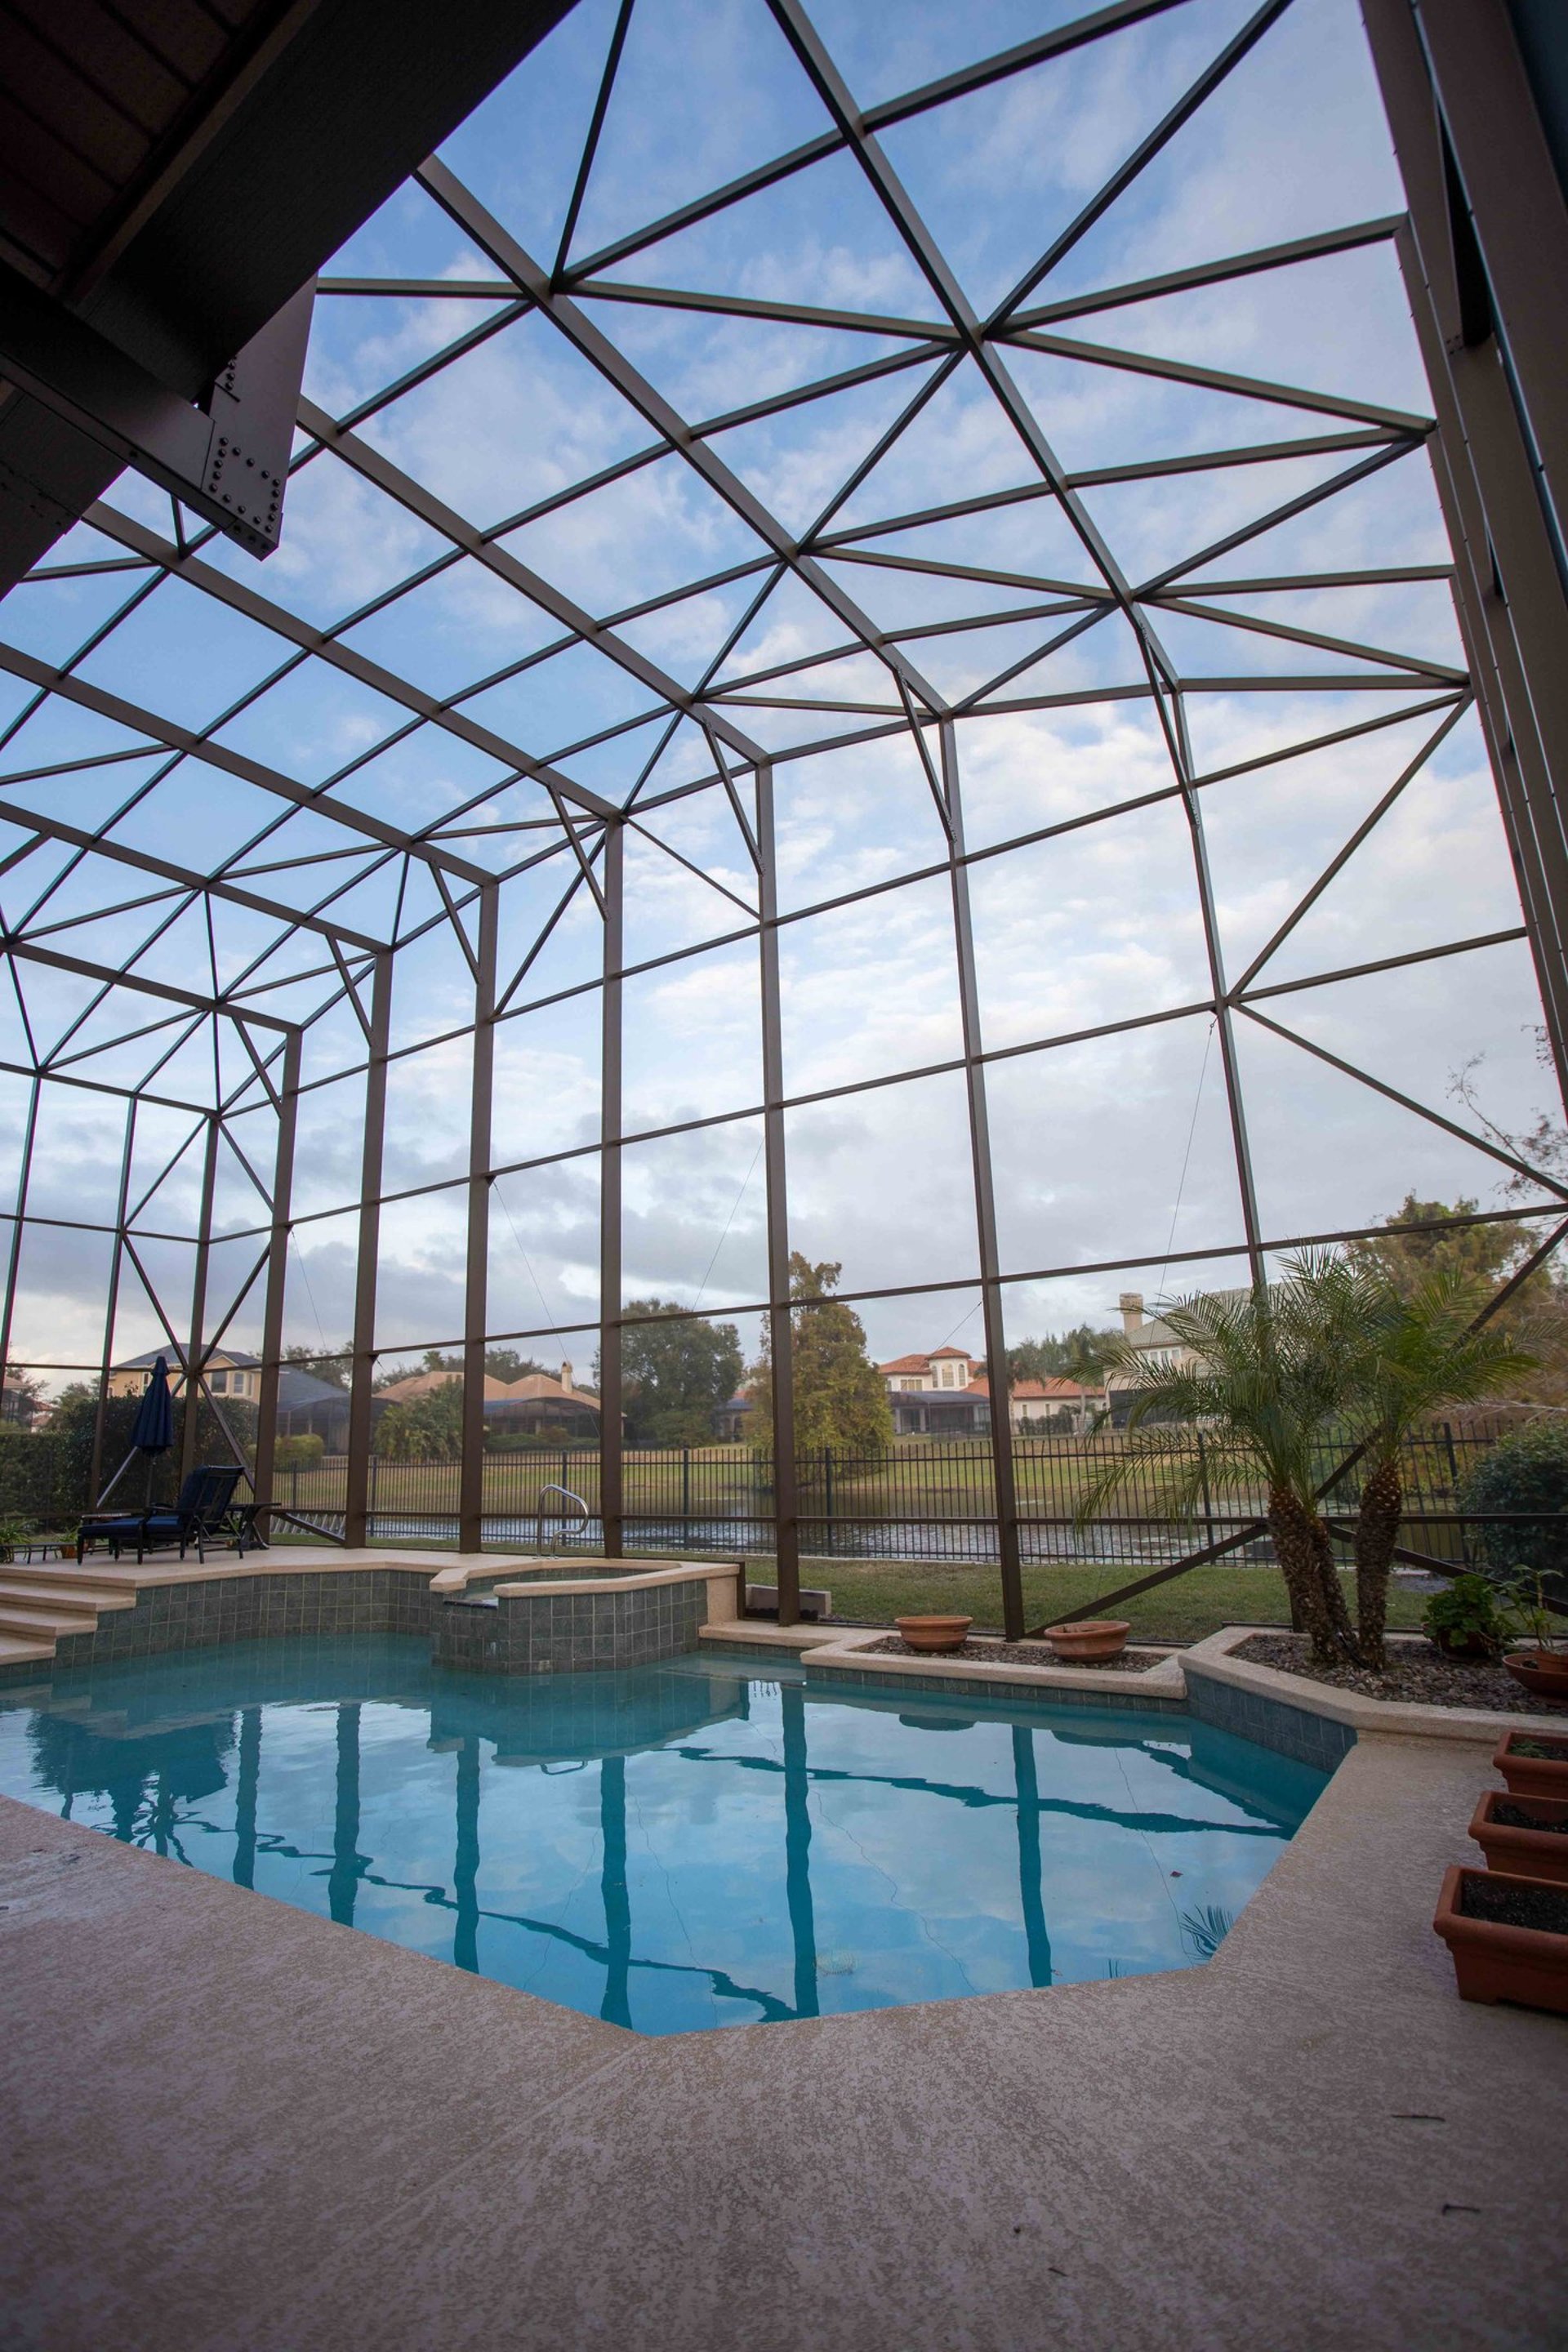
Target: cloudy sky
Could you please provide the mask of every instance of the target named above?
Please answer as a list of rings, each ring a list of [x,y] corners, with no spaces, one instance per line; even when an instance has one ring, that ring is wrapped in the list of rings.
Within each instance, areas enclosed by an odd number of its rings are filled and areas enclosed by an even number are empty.
[[[130,474],[49,561],[99,568],[24,583],[0,611],[4,645],[65,671],[53,693],[0,668],[4,918],[43,947],[306,1022],[287,1338],[336,1347],[352,1322],[366,1043],[343,978],[396,942],[376,1340],[394,1354],[453,1339],[462,1326],[474,912],[358,820],[417,836],[501,880],[489,1322],[546,1360],[590,1361],[598,1312],[601,920],[552,798],[506,749],[635,814],[626,838],[624,1289],[726,1315],[765,1295],[756,874],[707,742],[658,682],[707,705],[773,758],[791,1241],[859,1291],[947,1286],[864,1307],[877,1351],[980,1340],[974,1203],[946,834],[887,664],[825,598],[847,598],[953,718],[986,1077],[1000,1247],[1014,1337],[1112,1315],[1118,1293],[1236,1279],[1244,1218],[1193,838],[1133,626],[1107,594],[1085,526],[1131,594],[1170,578],[1197,611],[1137,606],[1179,677],[1225,980],[1295,988],[1235,1020],[1259,1227],[1270,1242],[1370,1223],[1416,1194],[1499,1204],[1505,1169],[1305,1048],[1302,1038],[1465,1128],[1454,1076],[1469,1066],[1488,1118],[1518,1132],[1549,1099],[1528,950],[1514,938],[1396,971],[1328,975],[1519,928],[1519,906],[1478,726],[1454,701],[1462,652],[1442,579],[1289,586],[1294,577],[1441,565],[1447,548],[1418,429],[1429,404],[1392,248],[1386,241],[1101,310],[1098,291],[1390,215],[1402,200],[1353,0],[1297,0],[1084,234],[1064,233],[1249,16],[1237,0],[1197,0],[889,126],[881,147],[973,313],[990,320],[1059,238],[1062,257],[1022,300],[1045,341],[1003,346],[1010,415],[857,163],[842,149],[710,216],[649,240],[649,226],[831,128],[825,105],[763,0],[637,0],[565,256],[583,331],[517,301],[492,257],[411,182],[335,257],[329,278],[479,282],[497,290],[460,299],[324,292],[317,301],[305,396],[353,432],[336,449],[302,431],[280,551],[263,567],[220,540],[161,571],[169,502]],[[45,1058],[10,1353],[52,1369],[100,1360],[109,1276],[111,1223],[123,1182],[139,1239],[121,1273],[112,1353],[154,1345],[188,1318],[205,1106],[233,1110],[218,1157],[209,1332],[255,1271],[277,1120],[239,1029],[26,960],[0,1003],[0,1131],[14,1193],[35,1061]],[[544,271],[554,269],[617,11],[584,0],[442,151],[448,169]],[[813,20],[856,103],[871,107],[1069,20],[1065,4],[826,1]],[[230,581],[467,714],[486,749],[222,602]],[[649,404],[706,426],[845,374],[854,382],[704,433],[717,471],[660,446]],[[837,315],[784,320],[626,298],[668,289]],[[745,495],[818,555],[817,586],[773,562]],[[1394,460],[1259,532],[1259,520],[1359,467],[1380,432]],[[1079,484],[1077,519],[1045,487],[1021,415]],[[1117,480],[1119,468],[1263,446],[1266,457]],[[1268,396],[1111,362],[1119,357],[1264,381]],[[172,761],[154,721],[201,730],[214,756]],[[421,485],[460,521],[453,533],[413,511],[400,486]],[[227,1335],[258,1345],[261,1293],[252,1286]],[[119,1087],[147,1087],[128,1164]],[[607,337],[632,373],[613,383],[584,330]],[[1376,812],[1378,819],[1298,920],[1303,898]],[[341,927],[341,961],[288,909]],[[223,885],[193,896],[156,863]]]

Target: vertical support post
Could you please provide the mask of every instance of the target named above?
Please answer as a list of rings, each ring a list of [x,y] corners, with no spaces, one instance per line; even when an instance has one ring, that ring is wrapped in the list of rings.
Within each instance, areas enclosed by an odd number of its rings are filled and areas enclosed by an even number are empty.
[[[287,1257],[301,1051],[301,1033],[292,1030],[285,1044],[278,1116],[278,1133],[273,1169],[271,1232],[266,1285],[253,1493],[258,1506],[257,1530],[264,1541],[269,1534],[286,1286]]]
[[[982,1307],[990,1400],[989,1443],[994,1481],[1005,1635],[1013,1643],[1024,1637],[1025,1622],[1016,1471],[985,1083],[967,866],[965,863],[962,795],[954,728],[945,719],[939,730],[943,791],[948,818],[949,863],[982,1293]]]
[[[1164,721],[1163,699],[1152,661],[1151,678],[1171,750],[1188,823],[1211,986],[1250,1276],[1255,1293],[1261,1292],[1266,1278],[1262,1236],[1236,1040],[1232,1005],[1227,985],[1199,793],[1192,780],[1194,772],[1184,700],[1178,689],[1170,691],[1170,722]]]
[[[605,1556],[616,1559],[623,1555],[624,1481],[622,1348],[622,970],[624,945],[624,826],[607,825],[604,844],[604,950],[602,1006],[600,1271],[600,1512]]]
[[[180,1467],[182,1484],[195,1466],[200,1402],[205,1378],[204,1330],[220,1119],[216,1110],[207,1117],[201,1200],[189,1332],[185,1351]]]
[[[1438,311],[1414,236],[1406,228],[1395,240],[1438,422],[1432,471],[1456,562],[1451,589],[1499,798],[1561,1091],[1568,1101],[1568,839],[1552,775],[1568,772],[1568,690],[1551,663],[1552,639],[1568,635],[1551,546],[1535,504],[1525,451],[1510,446],[1501,370],[1449,360]],[[1477,411],[1488,411],[1485,430],[1471,430]],[[1499,573],[1506,557],[1508,588]],[[1544,667],[1544,685],[1532,681]]]
[[[757,839],[759,851],[760,988],[763,1056],[769,1349],[772,1369],[773,1488],[778,1623],[788,1626],[798,1622],[800,1611],[799,1503],[795,1454],[789,1235],[783,1099],[782,1009],[777,933],[777,880],[773,770],[765,761],[756,769]]]
[[[10,1349],[21,1241],[39,1106],[40,1082],[36,1075],[32,1080],[20,1161],[15,1214],[9,1239],[3,1306],[0,1309],[0,1409],[3,1404],[10,1360]]]
[[[125,1131],[105,1314],[102,1361],[95,1414],[86,1506],[90,1508],[100,1495],[109,1378],[112,1366],[113,1340],[129,1205],[129,1189],[133,1158],[137,1100],[133,1095],[127,1099]]]
[[[1568,419],[1560,360],[1559,289],[1568,255],[1568,214],[1531,85],[1503,0],[1426,8],[1418,18],[1409,0],[1363,0],[1363,16],[1406,194],[1410,220],[1396,242],[1437,420],[1433,468],[1455,557],[1454,596],[1514,865],[1560,1088],[1568,1102],[1568,831],[1562,797],[1568,785],[1568,605],[1560,503]]]
[[[481,888],[477,956],[469,1150],[461,1453],[458,1512],[458,1549],[477,1553],[482,1547],[484,1456],[484,1385],[490,1183],[489,1167],[493,1086],[497,950],[499,933],[499,885],[488,884]]]
[[[363,1143],[347,1447],[344,1543],[350,1549],[364,1547],[368,1535],[376,1284],[394,958],[389,950],[377,954],[374,970]]]

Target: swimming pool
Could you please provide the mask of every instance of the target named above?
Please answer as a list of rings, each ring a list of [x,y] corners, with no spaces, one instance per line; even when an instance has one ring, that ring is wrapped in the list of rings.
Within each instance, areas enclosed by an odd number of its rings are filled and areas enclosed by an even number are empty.
[[[0,1791],[465,1969],[652,2035],[1186,1967],[1208,1958],[1324,1786],[1324,1773],[1188,1717],[907,1692],[826,1691],[791,1658],[710,1651],[620,1673],[496,1679],[434,1668],[417,1635],[243,1643],[58,1675],[49,1691],[0,1692]]]

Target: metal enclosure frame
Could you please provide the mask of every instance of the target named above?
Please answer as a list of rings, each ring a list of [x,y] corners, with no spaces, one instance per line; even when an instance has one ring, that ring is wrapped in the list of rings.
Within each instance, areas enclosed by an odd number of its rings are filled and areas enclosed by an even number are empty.
[[[482,257],[490,276],[321,279],[321,306],[394,296],[472,308],[478,322],[341,415],[302,397],[294,475],[319,465],[390,502],[437,551],[353,611],[321,627],[213,560],[212,533],[175,509],[165,531],[105,500],[90,509],[96,549],[38,580],[124,572],[126,597],[70,657],[52,662],[11,642],[0,612],[0,671],[28,689],[0,737],[0,787],[103,771],[102,754],[32,765],[7,749],[46,709],[79,714],[122,732],[129,805],[195,770],[230,778],[261,796],[277,814],[229,856],[184,863],[177,837],[155,847],[37,799],[11,804],[0,874],[17,869],[3,936],[26,1022],[29,973],[83,987],[82,1010],[12,1064],[30,1082],[0,1309],[1,1409],[40,1090],[46,1085],[121,1096],[127,1105],[101,1366],[110,1365],[123,1269],[132,1265],[156,1307],[159,1288],[138,1254],[147,1193],[132,1181],[138,1107],[194,1038],[208,1041],[213,1087],[195,1113],[203,1128],[188,1320],[163,1319],[197,1380],[253,1285],[265,1292],[258,1489],[268,1502],[300,1101],[311,1033],[330,1016],[363,1034],[356,1280],[349,1368],[346,1507],[341,1534],[360,1545],[372,1531],[372,1392],[389,1069],[410,1049],[393,1043],[400,957],[435,937],[456,948],[472,979],[462,1328],[426,1335],[462,1352],[464,1383],[458,1540],[482,1539],[486,1299],[490,1202],[498,1174],[543,1175],[591,1153],[598,1167],[603,1517],[605,1550],[623,1550],[627,1521],[621,1440],[623,1162],[628,1145],[700,1132],[702,1118],[630,1133],[623,1087],[626,982],[718,946],[754,946],[760,982],[762,1097],[723,1115],[760,1119],[765,1186],[766,1295],[724,1307],[763,1318],[772,1344],[779,1616],[799,1613],[800,1506],[795,1479],[787,1125],[794,1112],[869,1087],[950,1075],[962,1082],[973,1174],[977,1272],[899,1286],[899,1295],[979,1290],[987,1364],[1005,1352],[1008,1286],[1147,1261],[1016,1266],[998,1246],[987,1074],[994,1064],[1192,1016],[1214,1023],[1243,1227],[1227,1247],[1170,1256],[1235,1261],[1240,1279],[1259,1279],[1268,1254],[1332,1235],[1268,1231],[1252,1178],[1237,1036],[1248,1024],[1293,1045],[1476,1150],[1542,1196],[1523,1209],[1478,1214],[1560,1215],[1568,1188],[1488,1136],[1346,1061],[1289,1021],[1296,992],[1528,940],[1560,1077],[1568,1070],[1568,851],[1555,781],[1568,757],[1568,600],[1552,488],[1567,430],[1559,351],[1568,221],[1500,1],[1364,0],[1411,211],[1053,303],[1050,276],[1285,16],[1288,0],[1265,0],[989,315],[981,316],[901,182],[883,131],[1097,44],[1126,36],[1187,0],[1123,0],[901,97],[859,108],[799,0],[768,0],[772,16],[827,117],[829,128],[598,253],[570,257],[632,16],[623,0],[558,251],[534,256],[449,167],[432,157],[416,184]],[[971,878],[985,861],[1169,802],[1185,819],[1209,984],[1192,1003],[1025,1042],[988,1045],[976,980]],[[1371,246],[1394,246],[1404,271],[1433,385],[1435,418],[1091,340],[1096,316]],[[629,456],[482,528],[406,473],[364,429],[396,402],[525,318],[550,329],[610,388],[647,436]],[[1333,971],[1270,978],[1271,959],[1442,742],[1479,701],[1523,907],[1523,920]],[[1391,467],[1431,457],[1454,550],[1458,608],[1473,675],[1436,660],[1262,617],[1233,601],[1259,582],[1205,576],[1223,556]],[[791,925],[923,878],[948,893],[961,1024],[957,1055],[884,1077],[791,1096],[786,1085],[779,942]],[[609,274],[630,258],[835,156],[856,167],[932,299],[925,320],[634,283]],[[1239,974],[1226,971],[1205,837],[1205,787],[1420,716],[1427,734],[1384,800]],[[1157,719],[1170,782],[1139,800],[967,846],[961,728],[974,714],[1139,701]],[[587,611],[516,551],[527,525],[661,462],[691,470],[752,536],[748,561],[627,605]],[[1319,429],[1244,447],[1071,472],[1047,440],[1014,376],[1017,353],[1041,353],[1234,395],[1319,420]],[[942,852],[888,881],[823,873],[811,902],[781,904],[775,793],[788,761],[899,738],[911,747],[940,827]],[[648,304],[715,318],[784,321],[875,337],[883,355],[708,418],[683,416],[599,322]],[[166,582],[276,640],[277,664],[207,725],[191,726],[82,675],[90,656]],[[597,1140],[497,1166],[491,1140],[498,1032],[527,1010],[597,995],[603,1037]],[[351,633],[464,562],[546,617],[555,634],[500,673],[437,694],[351,643]],[[1130,576],[1093,518],[1085,493],[1306,455],[1335,461],[1316,483],[1146,579]],[[849,388],[905,373],[912,384],[897,417],[803,531],[772,513],[718,447],[721,436]],[[976,370],[1028,460],[1024,487],[850,525],[843,509],[962,367]],[[702,875],[732,903],[729,929],[629,964],[626,961],[626,847],[700,794],[731,818],[754,890]],[[658,739],[624,798],[601,793],[572,772],[632,722],[545,746],[520,739],[465,705],[572,647],[588,647],[637,684]],[[1032,625],[1031,650],[956,700],[918,665],[924,637],[979,625],[880,627],[844,583],[858,564],[1011,592],[1007,619]],[[394,731],[323,779],[295,777],[224,739],[265,692],[306,669],[371,691],[398,713]],[[1373,692],[1373,715],[1230,770],[1205,772],[1187,722],[1194,695],[1217,690]],[[1041,499],[1076,535],[1079,576],[1061,580],[896,551],[897,533]],[[276,1123],[254,1266],[239,1295],[209,1299],[215,1188],[235,1119],[268,1106]],[[409,739],[481,754],[500,772],[435,820],[405,824],[341,788],[380,753]],[[717,585],[746,587],[741,620],[692,685],[643,649],[641,624]],[[792,578],[810,592],[840,635],[742,679],[724,667],[771,592]],[[154,940],[194,912],[210,939],[205,985],[185,989],[149,968],[149,940],[114,956],[92,927],[111,905],[147,908]],[[1184,674],[1162,629],[1173,616],[1238,625],[1278,647],[1279,667],[1219,679]],[[1113,618],[1131,630],[1139,675],[1110,689],[1041,687],[1039,667]],[[1025,1630],[1012,1431],[1005,1412],[991,1414],[1003,1621],[1012,1638]],[[592,906],[603,919],[598,974],[531,994],[529,975],[566,912]],[[1266,591],[1447,576],[1447,565],[1267,574]],[[343,881],[315,854],[266,845],[293,817],[331,812]],[[543,872],[553,911],[520,947],[503,916],[510,885]],[[117,1051],[143,1034],[148,1063],[136,1083],[92,1073],[107,1021]],[[764,741],[763,713],[841,713],[830,735]],[[860,659],[877,694],[836,692],[812,671]],[[390,930],[358,912],[371,878],[396,878]],[[671,783],[658,772],[667,748],[701,740],[699,771]],[[231,919],[260,926],[250,956],[216,943]],[[1456,230],[1455,173],[1483,269]],[[76,876],[99,891],[88,912],[61,896]]]

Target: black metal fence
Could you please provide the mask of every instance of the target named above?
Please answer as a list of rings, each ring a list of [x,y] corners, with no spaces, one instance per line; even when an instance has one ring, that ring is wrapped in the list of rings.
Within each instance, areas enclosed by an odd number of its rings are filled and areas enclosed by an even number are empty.
[[[1212,1441],[1201,1431],[1173,1433],[1163,1457],[1140,1456],[1110,1508],[1080,1529],[1074,1516],[1087,1487],[1130,1448],[1125,1432],[1019,1438],[1015,1448],[1021,1549],[1026,1560],[1160,1566],[1234,1535],[1264,1514],[1264,1494],[1223,1494],[1210,1473]],[[810,1558],[985,1562],[998,1559],[996,1507],[990,1452],[984,1439],[897,1443],[878,1454],[822,1448],[797,1458],[801,1549]],[[758,1447],[714,1445],[626,1449],[624,1472],[623,1536],[627,1551],[766,1555],[774,1548],[772,1454]],[[489,1454],[484,1470],[485,1540],[521,1549],[593,1553],[603,1548],[597,1448],[573,1446]],[[1469,1558],[1470,1531],[1460,1503],[1466,1477],[1508,1423],[1440,1423],[1412,1437],[1405,1448],[1405,1547],[1456,1566]],[[369,1503],[375,1537],[456,1540],[458,1465],[374,1459]],[[273,1494],[284,1511],[333,1533],[346,1499],[344,1463],[329,1457],[319,1465],[279,1472]],[[1361,1480],[1353,1467],[1335,1484],[1324,1507],[1331,1516],[1354,1517]],[[1351,1452],[1348,1442],[1324,1444],[1321,1476],[1328,1481]],[[1267,1561],[1272,1555],[1266,1537],[1255,1538],[1233,1557]],[[1196,1496],[1191,1510],[1177,1508],[1176,1495],[1188,1483]]]

